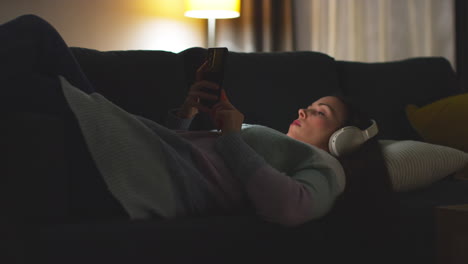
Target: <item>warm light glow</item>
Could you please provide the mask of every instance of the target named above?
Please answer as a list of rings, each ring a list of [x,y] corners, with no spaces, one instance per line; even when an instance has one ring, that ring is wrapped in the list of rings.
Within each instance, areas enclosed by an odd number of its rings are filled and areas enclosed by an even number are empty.
[[[162,50],[175,52],[179,52],[193,46],[198,46],[203,45],[204,38],[196,28],[197,25],[187,25],[180,21],[172,19],[161,18],[157,19],[148,18],[140,21],[132,26],[131,34],[126,38],[128,43],[127,45],[132,49],[155,50]],[[174,32],[178,32],[178,34],[174,34]]]
[[[185,9],[185,3],[181,0],[134,0],[130,1],[119,1],[122,2],[128,2],[132,4],[125,4],[130,7],[126,9],[126,13],[132,11],[134,14],[139,16],[142,15],[148,16],[156,18],[161,18],[161,17],[173,19],[180,19]],[[119,2],[114,0],[115,4]]]
[[[198,18],[213,18],[218,19],[235,18],[240,16],[240,0],[185,0],[185,16],[189,17]]]

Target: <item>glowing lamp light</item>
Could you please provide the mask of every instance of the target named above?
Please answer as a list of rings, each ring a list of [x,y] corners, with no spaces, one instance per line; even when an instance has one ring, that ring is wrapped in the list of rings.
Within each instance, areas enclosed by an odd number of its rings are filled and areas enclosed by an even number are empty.
[[[185,0],[185,11],[184,15],[188,17],[208,19],[208,46],[210,47],[214,46],[215,40],[215,24],[216,19],[222,19],[235,18],[240,16],[240,0]]]

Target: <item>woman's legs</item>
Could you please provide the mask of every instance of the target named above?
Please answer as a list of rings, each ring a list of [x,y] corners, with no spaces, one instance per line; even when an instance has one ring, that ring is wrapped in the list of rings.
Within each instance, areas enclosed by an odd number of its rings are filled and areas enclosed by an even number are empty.
[[[66,166],[68,170],[66,174],[68,185],[64,184],[53,187],[67,190],[62,198],[67,200],[69,216],[69,221],[77,221],[116,218],[127,218],[128,216],[121,206],[109,192],[90,155],[76,119],[69,107],[63,94],[58,75],[64,76],[70,83],[88,93],[93,91],[92,87],[63,40],[54,28],[41,18],[31,15],[26,15],[18,18],[0,26],[0,90],[2,94],[0,101],[0,108],[3,113],[34,113],[51,115],[60,118],[64,123],[64,137]],[[40,208],[47,208],[48,204],[36,204]],[[28,177],[37,177],[37,173],[32,172]],[[16,127],[9,127],[14,133]],[[30,194],[30,199],[35,199],[34,195]],[[16,176],[12,170],[11,177]],[[12,186],[17,189],[22,186]],[[29,221],[34,221],[34,219],[25,219]],[[24,163],[27,167],[27,159]]]
[[[46,21],[34,15],[23,15],[0,26],[0,87],[2,95],[0,101],[0,109],[8,111],[33,111],[47,113],[63,111],[65,103],[57,77],[59,75],[64,76],[71,84],[88,93],[94,92],[93,88],[66,44],[57,31]]]
[[[41,210],[46,214],[55,210],[50,209],[51,204],[42,204],[43,199],[37,197],[41,195],[50,195],[43,190],[50,188],[54,190],[56,199],[64,201],[60,204],[67,206],[65,210],[60,208],[62,212],[68,212],[62,218],[55,221],[78,222],[111,219],[128,219],[129,217],[122,206],[111,194],[90,153],[80,129],[78,121],[68,105],[61,89],[61,84],[57,77],[52,77],[40,75],[33,75],[17,81],[12,89],[28,87],[35,87],[34,91],[48,90],[48,93],[37,93],[27,99],[17,100],[8,100],[10,111],[5,114],[13,116],[18,113],[29,114],[45,114],[44,118],[57,118],[62,121],[58,125],[62,127],[63,141],[53,143],[60,146],[51,146],[52,149],[63,147],[64,157],[62,161],[66,170],[62,175],[49,175],[43,172],[39,165],[38,171],[31,170],[31,173],[21,178],[22,183],[17,181],[10,189],[14,192],[18,189],[23,189],[22,184],[29,184],[36,181],[40,178],[39,182],[43,184],[50,184],[42,189],[39,184],[32,191],[27,193],[27,198],[32,200],[30,205],[35,207],[36,211]],[[15,129],[25,129],[7,123],[5,127],[12,131],[7,134],[15,135]],[[37,140],[42,139],[34,129],[28,133]],[[35,221],[35,219],[25,218],[20,214],[13,217],[19,220],[23,218],[27,221]],[[29,166],[29,159],[20,160],[15,164],[23,164]],[[16,177],[15,170],[8,172],[9,177]],[[44,148],[41,155],[50,155],[49,151]],[[28,210],[28,207],[22,207],[23,210]],[[28,177],[33,178],[29,183]],[[48,126],[45,121],[43,126]],[[47,131],[44,127],[41,131]],[[22,138],[14,138],[14,141]],[[30,147],[38,149],[34,145]],[[56,166],[51,164],[45,166]],[[53,180],[58,178],[61,180]],[[66,179],[59,178],[66,177]]]
[[[53,76],[62,75],[72,84],[85,92],[90,93],[94,91],[91,84],[83,73],[68,47],[58,32],[46,21],[34,15],[23,15],[0,26],[0,76],[6,81],[20,77],[26,76],[32,73]]]

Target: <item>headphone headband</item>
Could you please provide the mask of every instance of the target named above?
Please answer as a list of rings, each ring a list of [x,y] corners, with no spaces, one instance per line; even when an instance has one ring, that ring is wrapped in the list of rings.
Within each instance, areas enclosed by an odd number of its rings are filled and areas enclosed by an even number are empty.
[[[366,140],[367,140],[377,135],[378,131],[378,128],[375,120],[371,119],[372,124],[366,129],[362,131],[364,133]]]
[[[372,124],[364,130],[362,130],[354,126],[346,126],[332,134],[329,141],[329,149],[331,154],[337,157],[354,151],[358,148],[364,143],[371,138],[378,134],[378,128],[377,124],[375,120],[371,119]]]

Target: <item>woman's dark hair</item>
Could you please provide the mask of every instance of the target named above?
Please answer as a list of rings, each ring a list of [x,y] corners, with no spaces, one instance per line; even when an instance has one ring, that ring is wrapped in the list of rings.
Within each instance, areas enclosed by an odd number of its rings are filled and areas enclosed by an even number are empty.
[[[391,181],[383,156],[381,147],[376,136],[367,141],[356,151],[350,154],[338,158],[344,169],[346,177],[346,185],[345,190],[338,199],[333,211],[331,213],[331,217],[335,217],[339,225],[343,225],[344,231],[356,231],[355,238],[360,237],[362,242],[368,244],[369,250],[366,254],[372,252],[379,253],[388,252],[382,256],[386,256],[394,250],[392,241],[396,240],[398,218],[397,201],[394,194]],[[345,126],[355,126],[361,129],[369,127],[371,123],[370,117],[353,104],[350,99],[340,96],[336,96],[346,105],[348,114]],[[350,243],[356,243],[352,238]]]

